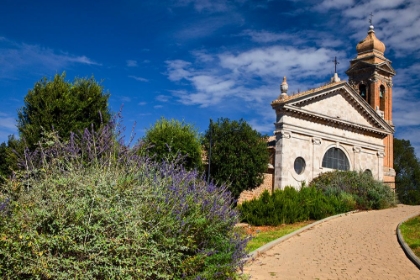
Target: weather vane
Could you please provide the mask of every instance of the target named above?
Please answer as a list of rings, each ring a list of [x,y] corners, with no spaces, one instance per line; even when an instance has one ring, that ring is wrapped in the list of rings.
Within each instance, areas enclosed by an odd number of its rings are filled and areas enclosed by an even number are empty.
[[[337,57],[335,57],[333,61],[335,66],[335,73],[337,73],[336,67],[337,69],[337,64],[339,64],[338,60],[337,62]]]
[[[370,16],[369,22],[371,26],[372,24],[373,14],[371,11]]]

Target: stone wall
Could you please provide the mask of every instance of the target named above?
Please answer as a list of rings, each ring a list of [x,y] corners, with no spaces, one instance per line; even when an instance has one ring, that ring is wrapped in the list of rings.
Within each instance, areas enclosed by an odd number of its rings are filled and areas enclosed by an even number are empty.
[[[240,204],[245,201],[252,200],[252,199],[257,198],[266,190],[270,192],[271,194],[273,187],[273,174],[264,173],[264,180],[262,184],[258,187],[254,189],[247,191],[243,191],[240,195],[239,199],[238,200],[238,204]]]

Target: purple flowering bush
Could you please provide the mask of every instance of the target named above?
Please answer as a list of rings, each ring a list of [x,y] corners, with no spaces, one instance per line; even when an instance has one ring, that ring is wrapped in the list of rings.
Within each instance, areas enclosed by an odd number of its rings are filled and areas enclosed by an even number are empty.
[[[99,131],[86,130],[80,135],[72,134],[69,141],[65,143],[53,134],[47,135],[34,153],[26,152],[22,159],[22,170],[0,187],[0,274],[3,279],[219,279],[236,278],[237,271],[242,268],[246,242],[233,228],[239,219],[237,211],[232,208],[232,198],[226,188],[209,184],[195,171],[187,171],[174,162],[156,163],[139,155],[140,145],[130,148],[119,139],[114,120]]]

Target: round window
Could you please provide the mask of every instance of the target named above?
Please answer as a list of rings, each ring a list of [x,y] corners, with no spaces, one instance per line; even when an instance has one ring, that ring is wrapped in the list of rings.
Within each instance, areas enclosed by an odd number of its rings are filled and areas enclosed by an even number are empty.
[[[299,175],[303,173],[305,169],[306,165],[305,160],[301,157],[299,157],[295,159],[294,164],[294,168],[295,172]]]

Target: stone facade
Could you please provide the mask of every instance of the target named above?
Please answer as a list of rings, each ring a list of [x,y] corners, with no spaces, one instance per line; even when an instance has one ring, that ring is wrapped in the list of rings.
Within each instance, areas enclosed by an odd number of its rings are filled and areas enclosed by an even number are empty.
[[[346,73],[349,78],[349,82],[341,81],[336,72],[330,82],[323,86],[290,96],[287,94],[288,86],[285,76],[280,88],[282,94],[270,104],[276,113],[274,148],[272,152],[273,156],[270,163],[274,168],[273,182],[272,189],[282,189],[287,186],[292,186],[299,189],[303,183],[308,183],[321,173],[337,169],[369,172],[376,180],[381,180],[395,188],[395,172],[393,168],[393,138],[394,128],[392,120],[392,78],[395,74],[390,61],[384,57],[385,45],[376,38],[373,26],[370,26],[367,37],[356,46],[357,57],[350,61],[350,66]],[[270,189],[269,178],[263,185],[253,191],[245,192],[241,196],[240,200],[251,199],[259,195],[266,189]]]
[[[384,176],[384,150],[383,139],[388,135],[393,133],[393,129],[355,92],[351,86],[345,82],[333,82],[325,86],[290,97],[273,101],[272,105],[276,112],[276,147],[274,188],[282,189],[287,186],[298,188],[304,183],[308,183],[322,172],[331,171],[331,168],[323,166],[323,159],[329,149],[336,148],[343,152],[348,161],[348,170],[369,171],[377,180],[383,180]],[[305,163],[303,170],[295,171],[295,162],[298,158]]]

